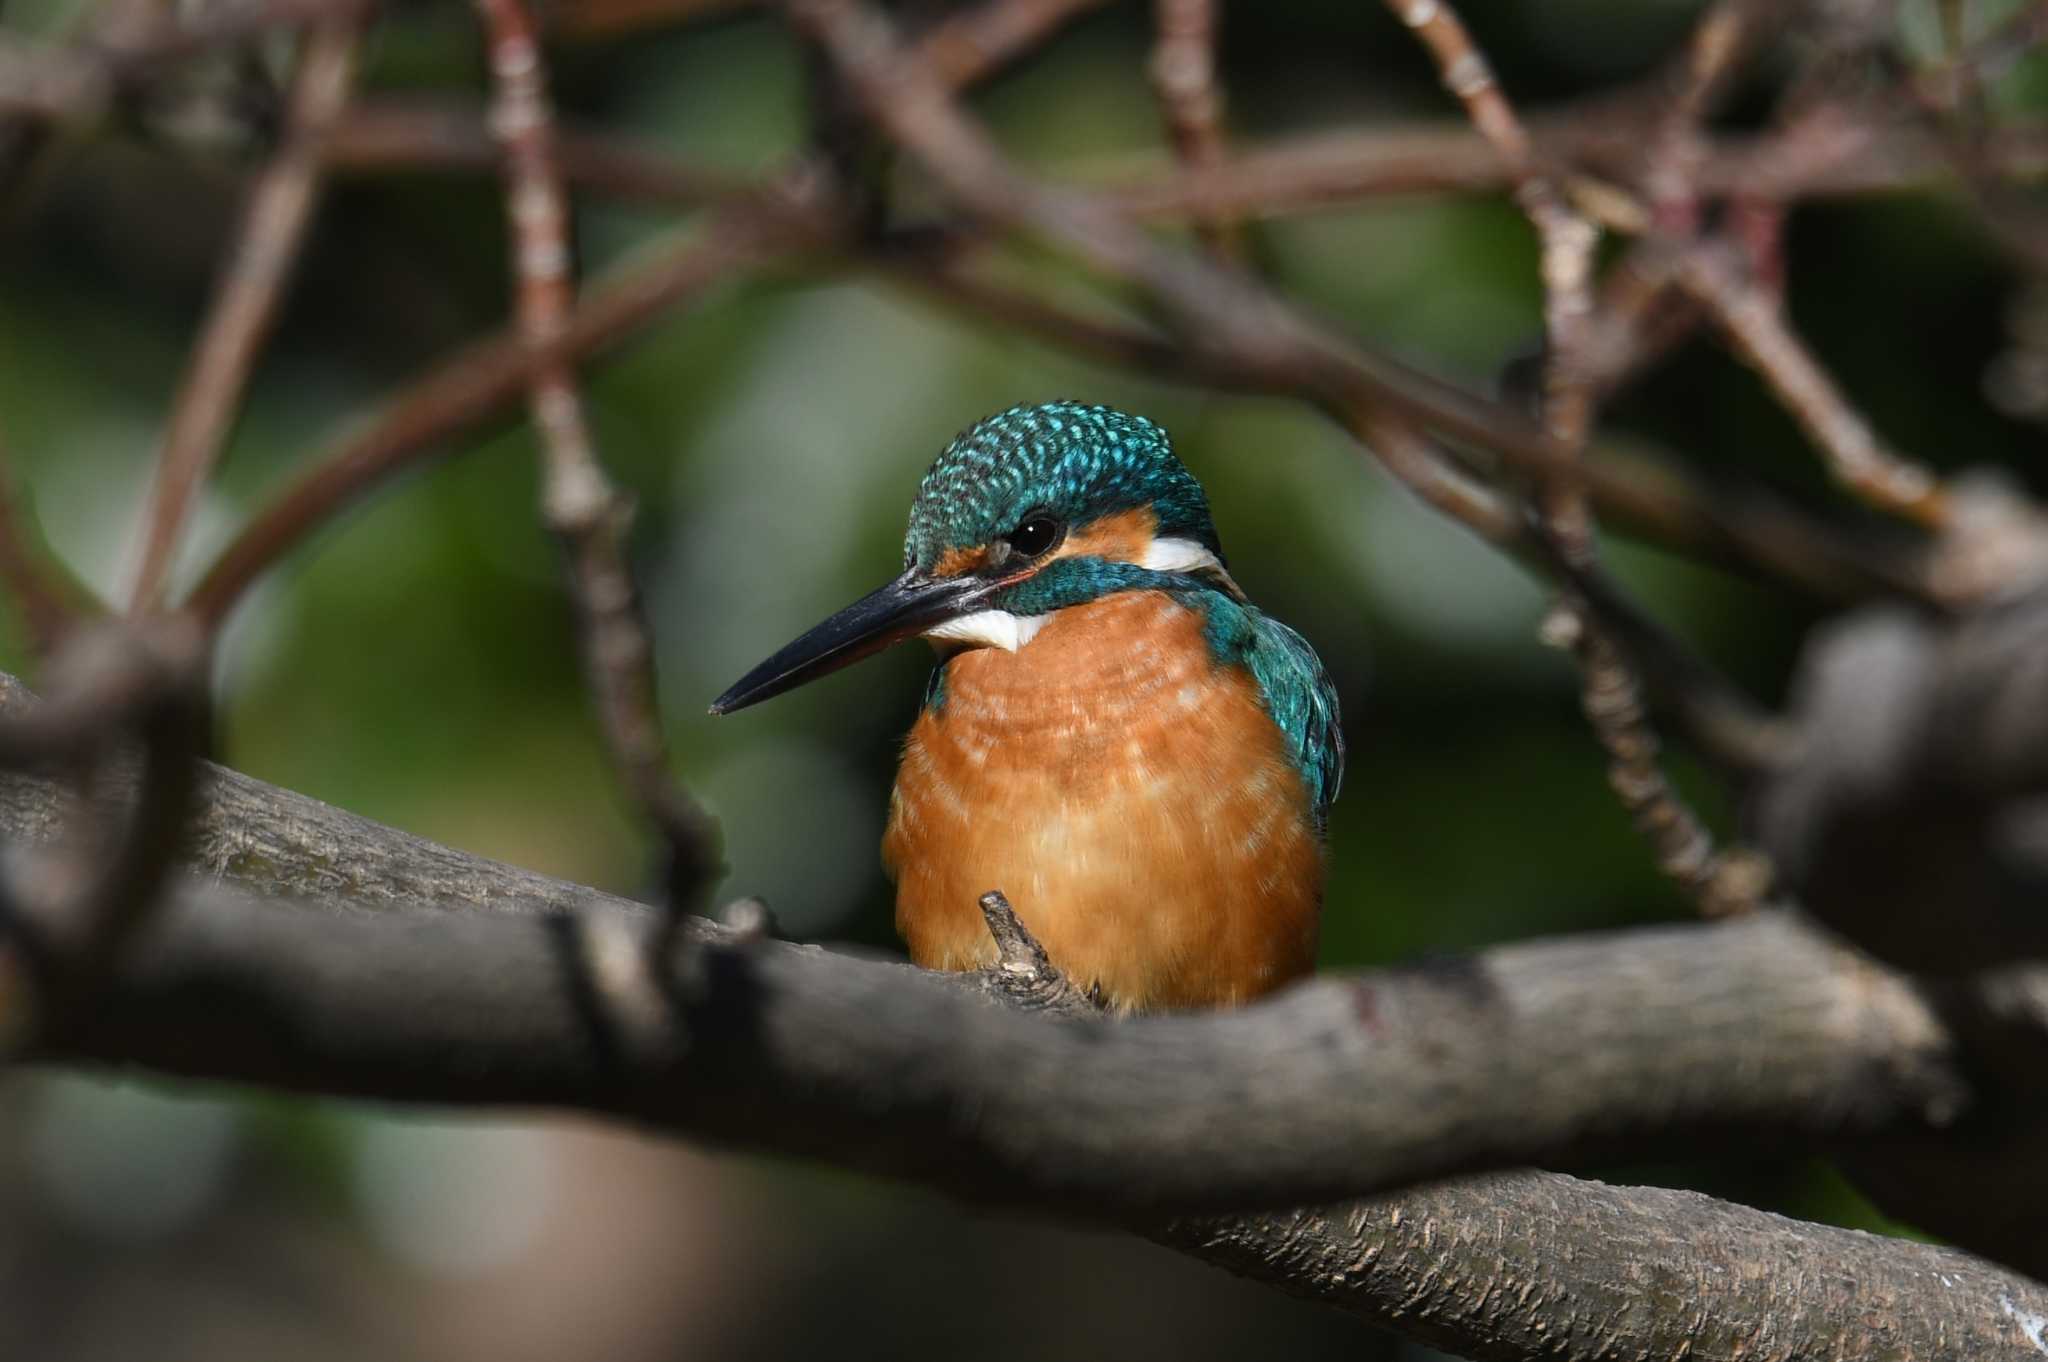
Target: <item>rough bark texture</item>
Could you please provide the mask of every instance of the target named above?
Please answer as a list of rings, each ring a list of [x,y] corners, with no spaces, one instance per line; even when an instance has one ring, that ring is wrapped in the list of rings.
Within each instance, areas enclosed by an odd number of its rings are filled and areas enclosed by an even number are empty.
[[[2048,1354],[2037,1284],[1993,1271],[1957,1251],[1798,1222],[1687,1192],[1606,1184],[1523,1170],[1408,1190],[1394,1197],[1284,1215],[1179,1221],[1154,1237],[1248,1276],[1398,1328],[1406,1336],[1485,1362],[1557,1357],[1649,1362],[1679,1359],[1791,1362],[1795,1359],[2037,1359]]]
[[[1447,1183],[1348,1207],[1159,1225],[1156,1215],[1307,1202],[1472,1169],[1628,1149],[1635,1155],[1735,1140],[1809,1145],[1856,1137],[1930,1140],[1972,1100],[1946,1022],[1912,985],[1786,915],[1495,950],[1464,962],[1323,981],[1242,1013],[1134,1021],[1054,1020],[991,1004],[970,981],[695,924],[667,968],[653,965],[659,920],[642,906],[438,846],[231,772],[206,770],[190,846],[205,875],[184,879],[97,1008],[46,1039],[40,1056],[390,1100],[560,1105],[621,1115],[680,1134],[914,1179],[983,1202],[1031,1205],[1134,1226],[1198,1256],[1478,1357],[2039,1357],[2028,1330],[2048,1315],[2048,1290],[1954,1252],[1793,1223],[1703,1198],[1521,1172]],[[56,830],[59,792],[39,777],[0,774],[0,836],[32,847]]]

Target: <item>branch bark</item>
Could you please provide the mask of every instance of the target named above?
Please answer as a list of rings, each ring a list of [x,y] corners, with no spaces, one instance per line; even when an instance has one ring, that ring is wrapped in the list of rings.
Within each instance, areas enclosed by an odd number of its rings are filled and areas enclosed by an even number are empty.
[[[626,1117],[680,1135],[915,1179],[988,1204],[1029,1204],[1139,1228],[1182,1250],[1476,1357],[1644,1357],[1797,1357],[1858,1354],[1875,1315],[1897,1357],[2033,1357],[2026,1321],[2048,1315],[2048,1290],[1956,1252],[1791,1222],[1681,1193],[1607,1187],[1550,1174],[1504,1173],[1321,1210],[1160,1223],[1160,1213],[1301,1201],[1496,1163],[1595,1154],[1626,1138],[1637,1153],[1754,1137],[1799,1144],[1885,1130],[1927,1130],[1965,1098],[1941,1023],[1911,987],[1785,916],[1498,950],[1458,963],[1327,981],[1242,1013],[1118,1022],[1053,1021],[990,1005],[967,980],[780,943],[698,922],[673,974],[650,969],[657,917],[642,906],[450,850],[236,774],[208,768],[189,848],[203,875],[180,886],[96,1007],[47,1040],[39,1056],[387,1100],[567,1106]],[[31,844],[52,835],[60,800],[48,781],[0,774],[0,834]]]

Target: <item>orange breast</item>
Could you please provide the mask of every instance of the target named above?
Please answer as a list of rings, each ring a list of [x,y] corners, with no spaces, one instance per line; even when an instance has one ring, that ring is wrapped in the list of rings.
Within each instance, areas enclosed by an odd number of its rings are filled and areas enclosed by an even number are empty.
[[[1265,993],[1313,967],[1323,876],[1322,848],[1311,824],[1306,790],[1247,674],[1212,663],[1197,614],[1159,593],[1123,593],[1056,613],[1031,643],[1014,653],[985,648],[961,654],[948,667],[943,707],[920,716],[909,737],[894,792],[882,856],[898,883],[897,924],[917,964],[958,971],[990,964],[995,951],[977,905],[980,894],[999,888],[1061,969],[1126,1011],[1228,1005]]]

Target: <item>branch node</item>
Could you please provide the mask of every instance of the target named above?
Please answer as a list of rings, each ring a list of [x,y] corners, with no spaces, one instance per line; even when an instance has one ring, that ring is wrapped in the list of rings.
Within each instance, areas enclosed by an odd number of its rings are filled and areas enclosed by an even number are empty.
[[[747,945],[777,938],[781,934],[779,925],[769,905],[762,898],[750,896],[734,900],[719,913],[719,922],[731,931],[734,945]]]

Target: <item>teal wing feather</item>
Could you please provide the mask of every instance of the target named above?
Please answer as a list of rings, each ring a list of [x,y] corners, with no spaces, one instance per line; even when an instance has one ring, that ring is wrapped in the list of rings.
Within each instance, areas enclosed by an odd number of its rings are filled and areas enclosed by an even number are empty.
[[[1217,659],[1246,667],[1258,683],[1266,709],[1282,731],[1307,786],[1319,830],[1326,825],[1328,811],[1341,787],[1345,758],[1337,692],[1313,649],[1299,633],[1250,606],[1215,591],[1203,591],[1195,605],[1205,613],[1207,641]]]
[[[1288,738],[1309,787],[1319,829],[1326,824],[1328,811],[1341,787],[1346,756],[1336,689],[1311,646],[1300,634],[1277,620],[1259,614],[1256,624],[1257,640],[1246,661],[1259,684],[1268,710]]]

